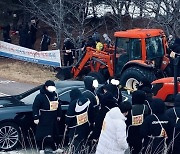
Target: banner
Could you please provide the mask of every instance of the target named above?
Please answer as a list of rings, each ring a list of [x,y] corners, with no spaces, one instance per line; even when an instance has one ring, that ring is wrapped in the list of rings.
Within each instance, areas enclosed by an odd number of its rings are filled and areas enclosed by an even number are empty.
[[[60,50],[41,51],[38,51],[30,49],[16,45],[8,43],[1,41],[0,42],[0,56],[8,57],[11,58],[26,61],[30,62],[35,63],[52,66],[57,67],[61,67],[61,63]]]

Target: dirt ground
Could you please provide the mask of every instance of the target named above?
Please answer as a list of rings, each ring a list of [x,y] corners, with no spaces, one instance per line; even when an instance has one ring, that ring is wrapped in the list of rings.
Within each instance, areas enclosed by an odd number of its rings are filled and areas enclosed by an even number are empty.
[[[58,80],[55,76],[57,72],[53,70],[55,69],[54,68],[46,66],[36,64],[27,62],[21,61],[16,60],[2,57],[0,57],[0,77],[3,78],[10,80],[14,80],[14,81],[27,83],[34,84],[41,84],[50,79],[51,80]]]

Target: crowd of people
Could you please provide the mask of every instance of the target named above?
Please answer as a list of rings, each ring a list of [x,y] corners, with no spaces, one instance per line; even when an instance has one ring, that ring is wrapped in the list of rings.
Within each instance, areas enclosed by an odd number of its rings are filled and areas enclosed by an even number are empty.
[[[12,28],[9,23],[2,26],[1,27],[3,34],[3,41],[6,42],[11,43],[11,36],[14,35],[18,35],[19,37],[19,45],[23,47],[25,47],[31,49],[35,49],[35,47],[34,46],[37,39],[37,35],[38,27],[39,20],[35,17],[32,17],[30,21],[30,25],[28,22],[24,22],[24,20],[20,25],[16,24],[18,23],[17,15],[15,14],[13,14],[13,23]],[[47,51],[50,44],[51,40],[50,36],[49,36],[47,31],[43,31],[42,34],[42,36],[40,44],[40,50],[42,51]]]
[[[166,109],[165,103],[161,99],[153,98],[151,87],[151,84],[145,82],[141,85],[140,85],[136,91],[132,92],[132,101],[124,100],[119,87],[119,81],[115,79],[112,79],[102,86],[99,86],[97,80],[93,77],[87,75],[84,79],[85,88],[82,92],[77,88],[72,89],[70,92],[71,101],[66,114],[65,123],[68,132],[69,142],[68,146],[73,154],[85,153],[108,154],[124,154],[129,149],[132,154],[155,154],[159,153],[168,154],[178,154],[180,150],[179,144],[180,140],[180,94],[177,94],[175,98],[175,106],[172,108]],[[57,123],[61,118],[62,114],[61,107],[61,100],[59,100],[55,90],[56,90],[55,83],[49,79],[41,89],[40,94],[37,95],[33,104],[33,109],[34,123],[37,124],[36,135],[36,139],[41,153],[44,153],[47,144],[51,147],[54,153],[62,153],[63,149],[58,149],[58,138]]]
[[[86,47],[91,47],[97,50],[98,51],[102,51],[104,46],[103,47],[103,43],[107,43],[105,44],[110,45],[111,41],[107,34],[103,34],[104,42],[102,43],[100,34],[96,31],[95,31],[93,35],[88,36],[87,41],[86,39],[78,38],[75,45],[73,42],[70,38],[66,38],[64,41],[63,48],[62,47],[63,56],[64,66],[70,66],[74,63],[74,59],[80,59],[85,51],[86,49]]]
[[[102,38],[104,38],[104,40],[102,43],[100,34],[96,31],[95,31],[93,35],[89,35],[87,39],[78,37],[75,43],[72,39],[68,38],[65,38],[63,44],[61,51],[63,57],[62,61],[64,66],[70,66],[74,63],[75,59],[77,62],[82,56],[86,49],[86,47],[91,47],[99,51],[103,50],[104,46],[103,47],[103,43],[105,43],[110,46],[111,40],[107,34],[103,34]],[[12,43],[11,38],[12,35],[18,35],[19,39],[19,46],[25,47],[31,49],[35,49],[35,45],[37,38],[38,25],[39,21],[36,17],[31,18],[30,23],[26,22],[22,22],[19,26],[17,23],[16,15],[15,14],[12,27],[11,27],[9,23],[1,27],[3,34],[3,41],[5,42]],[[40,46],[39,50],[42,51],[46,51],[49,49],[49,45],[51,44],[51,38],[46,30],[42,30],[42,37],[40,42]],[[57,46],[56,42],[51,46]]]

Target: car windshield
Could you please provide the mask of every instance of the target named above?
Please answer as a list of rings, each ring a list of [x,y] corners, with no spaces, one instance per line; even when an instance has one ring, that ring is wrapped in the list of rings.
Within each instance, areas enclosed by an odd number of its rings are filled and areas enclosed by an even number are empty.
[[[157,36],[156,37],[148,38],[146,40],[146,47],[147,55],[147,59],[153,59],[158,57],[162,57],[164,54],[163,41],[161,37]]]

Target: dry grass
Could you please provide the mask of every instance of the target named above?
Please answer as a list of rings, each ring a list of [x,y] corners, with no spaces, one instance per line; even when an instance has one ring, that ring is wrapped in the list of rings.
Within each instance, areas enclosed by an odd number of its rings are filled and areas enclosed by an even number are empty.
[[[0,77],[3,78],[10,80],[14,80],[18,82],[32,83],[37,84],[41,84],[50,79],[53,80],[57,80],[56,76],[55,78],[56,73],[52,67],[49,67],[41,65],[31,63],[27,62],[10,59],[1,57],[0,60]]]

